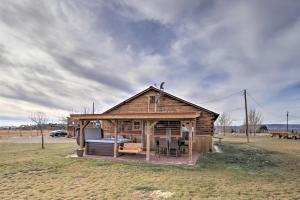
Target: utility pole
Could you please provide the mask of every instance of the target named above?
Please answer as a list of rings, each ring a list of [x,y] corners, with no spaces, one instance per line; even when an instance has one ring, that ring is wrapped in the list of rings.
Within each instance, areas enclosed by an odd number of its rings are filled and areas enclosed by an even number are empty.
[[[244,92],[244,96],[245,106],[245,110],[246,124],[246,128],[245,126],[247,140],[248,144],[249,142],[248,127],[248,118],[247,103],[247,93],[245,88]]]
[[[287,122],[286,127],[288,133],[289,130],[288,121],[289,117],[289,113],[288,110],[286,115],[287,117]]]
[[[93,115],[95,110],[94,107],[94,101],[93,104],[92,109],[92,113]]]

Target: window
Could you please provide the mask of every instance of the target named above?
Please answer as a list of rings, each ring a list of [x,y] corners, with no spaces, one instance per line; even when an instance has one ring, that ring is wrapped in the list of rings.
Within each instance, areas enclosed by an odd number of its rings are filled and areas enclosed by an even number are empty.
[[[152,104],[156,103],[156,96],[150,96],[150,104]]]
[[[133,123],[133,128],[131,129],[136,130],[141,130],[141,121],[134,120]]]

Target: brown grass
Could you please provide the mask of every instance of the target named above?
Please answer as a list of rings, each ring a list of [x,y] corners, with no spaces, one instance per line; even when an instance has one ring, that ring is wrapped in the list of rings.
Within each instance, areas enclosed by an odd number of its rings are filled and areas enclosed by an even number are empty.
[[[170,199],[300,199],[300,193],[300,156],[300,141],[286,140],[280,140],[273,138],[262,138],[252,139],[250,144],[244,143],[245,138],[225,138],[222,146],[224,154],[210,153],[203,155],[198,165],[193,167],[183,166],[172,166],[145,164],[130,164],[90,160],[64,158],[76,148],[74,144],[48,144],[45,150],[41,150],[39,144],[0,144],[0,199],[162,199],[171,195]]]

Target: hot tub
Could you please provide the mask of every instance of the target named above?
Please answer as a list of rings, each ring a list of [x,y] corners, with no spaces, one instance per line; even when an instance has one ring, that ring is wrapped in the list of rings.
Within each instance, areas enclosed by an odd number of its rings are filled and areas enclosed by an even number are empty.
[[[113,156],[114,154],[114,138],[105,138],[101,139],[94,139],[86,140],[86,154],[88,155],[92,155],[109,156]],[[123,144],[130,141],[131,140],[125,139],[123,139],[119,138],[117,142],[117,148],[119,148],[119,145]]]

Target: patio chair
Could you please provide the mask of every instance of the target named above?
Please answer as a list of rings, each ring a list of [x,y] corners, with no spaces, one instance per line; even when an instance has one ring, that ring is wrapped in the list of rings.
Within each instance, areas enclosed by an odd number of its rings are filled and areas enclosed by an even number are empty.
[[[159,156],[161,154],[168,155],[169,153],[168,143],[166,139],[159,139]]]
[[[157,136],[155,139],[155,154],[159,154],[159,139]]]
[[[170,154],[171,156],[174,151],[176,153],[172,155],[175,155],[177,157],[181,155],[180,153],[182,152],[180,152],[179,141],[176,139],[171,139],[171,140],[170,144],[169,149]]]
[[[180,151],[181,154],[185,154],[185,139],[182,137],[181,136],[178,140],[179,147]]]

